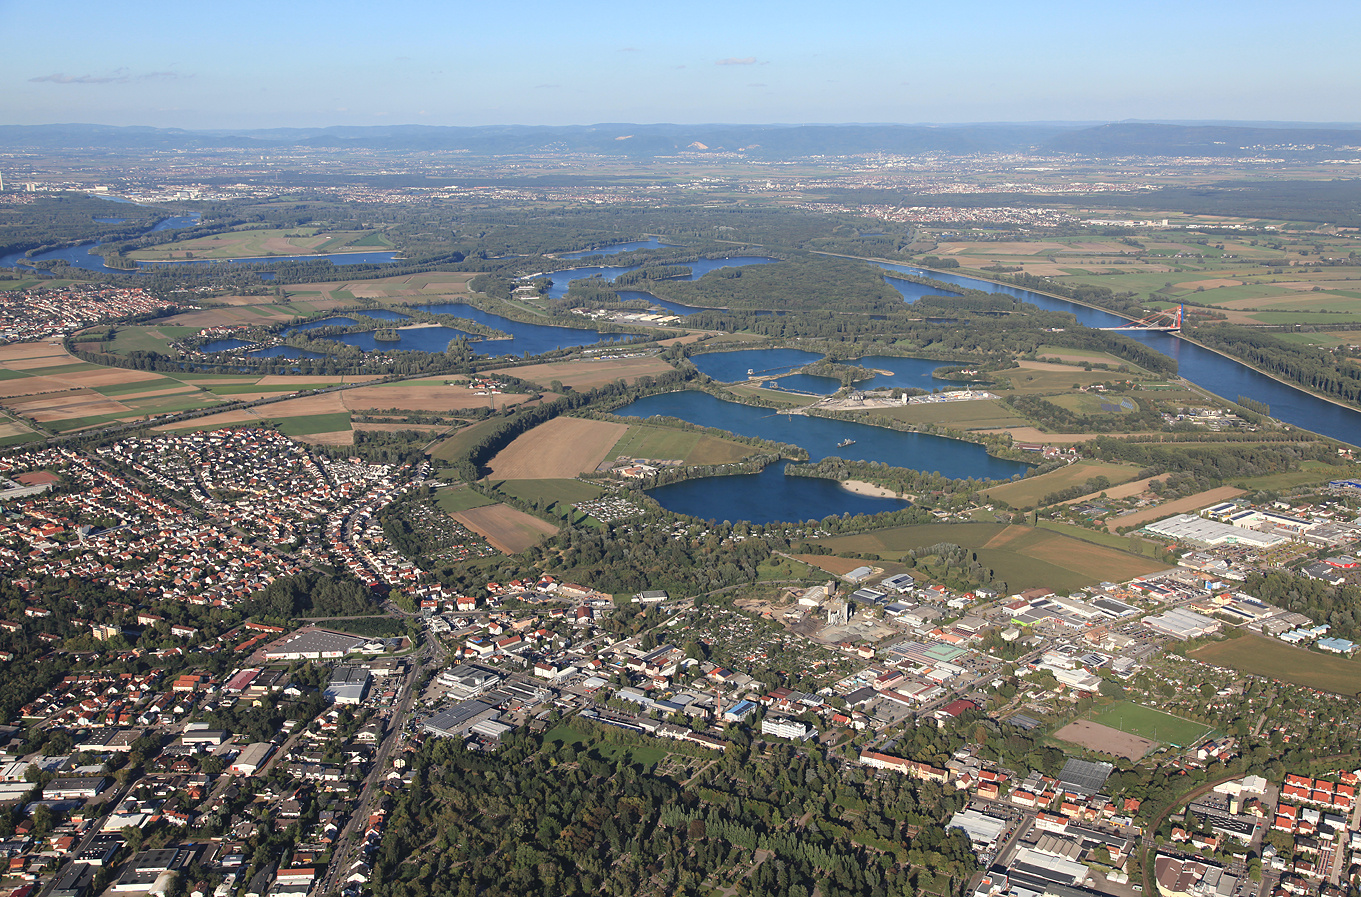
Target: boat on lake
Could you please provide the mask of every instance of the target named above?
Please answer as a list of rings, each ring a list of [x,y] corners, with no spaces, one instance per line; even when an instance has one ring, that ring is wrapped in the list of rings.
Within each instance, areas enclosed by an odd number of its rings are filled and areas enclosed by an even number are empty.
[[[855,444],[856,440],[850,438],[846,438],[836,444],[838,448],[845,447]]]

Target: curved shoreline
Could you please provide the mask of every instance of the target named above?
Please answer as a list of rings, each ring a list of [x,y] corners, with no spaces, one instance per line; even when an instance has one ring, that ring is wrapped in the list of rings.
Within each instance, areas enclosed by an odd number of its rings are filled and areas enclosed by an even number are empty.
[[[861,480],[840,480],[839,485],[845,490],[858,495],[880,498],[901,498],[900,494],[892,490]]]

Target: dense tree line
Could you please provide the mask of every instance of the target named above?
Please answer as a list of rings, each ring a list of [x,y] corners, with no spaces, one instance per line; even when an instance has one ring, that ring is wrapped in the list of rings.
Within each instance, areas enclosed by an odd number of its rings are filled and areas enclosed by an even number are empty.
[[[1361,404],[1361,366],[1352,360],[1308,344],[1288,342],[1274,335],[1235,325],[1219,324],[1194,328],[1193,337],[1209,347],[1243,359],[1255,367],[1329,397],[1354,404]]]
[[[1337,454],[1329,445],[1320,442],[1244,443],[1217,441],[1206,445],[1158,443],[1101,436],[1087,444],[1090,456],[1103,460],[1132,462],[1149,471],[1145,475],[1170,471],[1185,473],[1216,483],[1295,470],[1303,460],[1313,460],[1335,463]]]

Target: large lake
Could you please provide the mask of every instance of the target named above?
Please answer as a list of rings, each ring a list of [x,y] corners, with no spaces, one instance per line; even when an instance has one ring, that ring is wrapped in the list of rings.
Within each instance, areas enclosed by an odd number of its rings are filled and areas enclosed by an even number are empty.
[[[810,351],[785,348],[708,353],[692,356],[691,360],[700,371],[721,382],[738,382],[757,376],[773,379],[780,389],[829,396],[841,387],[839,380],[827,377],[788,373],[820,359],[821,355]],[[860,389],[911,387],[928,390],[966,387],[968,382],[933,378],[932,371],[949,363],[944,361],[896,356],[869,356],[844,363],[884,372],[854,385]]]
[[[484,340],[474,344],[473,349],[478,354],[493,355],[534,355],[556,349],[582,346],[628,338],[632,335],[605,333],[591,329],[578,329],[554,325],[519,322],[460,303],[440,303],[418,307],[421,310],[436,314],[445,314],[467,319],[512,334],[512,340]]]
[[[634,241],[608,245],[604,247],[560,254],[558,257],[571,260],[598,256],[608,256],[641,249],[655,249],[672,248],[668,244],[664,244],[654,238],[644,241]]]
[[[745,520],[758,524],[822,519],[832,515],[853,514],[874,514],[904,508],[909,503],[899,499],[862,496],[848,491],[832,480],[784,475],[785,461],[768,466],[760,473],[689,480],[651,489],[649,494],[670,511],[705,519],[734,521]]]
[[[567,294],[570,283],[576,280],[598,276],[609,282],[621,274],[637,270],[643,266],[634,264],[633,266],[604,266],[584,267],[561,270],[546,274],[551,284],[548,294],[550,298],[561,298]],[[777,259],[757,256],[738,256],[729,258],[713,259],[701,259],[677,264],[691,268],[691,274],[677,279],[695,281],[711,271],[727,268],[776,263]]]
[[[807,450],[812,461],[834,456],[852,460],[872,461],[959,478],[1007,479],[1027,472],[1028,464],[988,456],[982,445],[923,433],[908,433],[861,423],[781,413],[775,410],[725,401],[700,391],[681,391],[644,397],[615,411],[617,415],[642,418],[662,415],[739,434],[797,445]],[[851,446],[838,445],[845,439],[855,440]]]
[[[28,258],[23,251],[0,256],[0,267],[32,269],[41,273],[52,273],[41,263],[62,260],[72,267],[99,272],[132,273],[127,269],[112,268],[105,265],[103,256],[93,253],[99,244],[93,242],[65,248],[37,253]],[[311,255],[277,256],[223,260],[182,260],[163,262],[140,262],[133,271],[143,273],[161,266],[182,265],[242,264],[268,262],[315,261],[329,261],[338,266],[372,263],[377,264],[392,263],[398,254],[392,251]],[[158,232],[189,227],[198,223],[200,216],[196,215],[169,217],[158,222],[149,232]],[[98,221],[113,222],[120,219],[94,219]],[[267,274],[262,277],[271,280],[272,274]]]

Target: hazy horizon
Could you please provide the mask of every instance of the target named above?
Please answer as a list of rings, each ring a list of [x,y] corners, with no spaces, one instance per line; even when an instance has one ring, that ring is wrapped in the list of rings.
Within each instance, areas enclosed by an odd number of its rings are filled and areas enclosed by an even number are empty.
[[[1349,39],[1361,29],[1361,6],[1324,1],[1302,16],[1263,2],[1242,2],[1230,10],[1166,2],[1120,7],[984,2],[947,9],[850,2],[830,9],[801,0],[780,4],[727,5],[705,0],[682,9],[616,1],[575,8],[539,0],[467,7],[420,2],[392,5],[382,15],[354,2],[276,4],[244,0],[228,9],[151,0],[132,9],[82,1],[67,5],[37,33],[31,7],[2,6],[0,24],[13,39],[1,67],[0,122],[11,124],[81,123],[210,129],[416,124],[470,126],[612,123],[926,123],[930,124],[1153,121],[1338,122],[1361,121],[1361,97]]]

